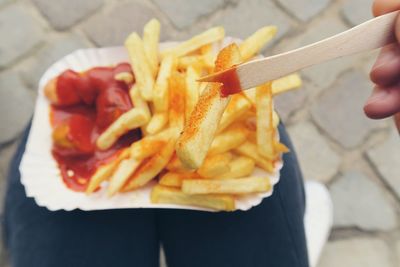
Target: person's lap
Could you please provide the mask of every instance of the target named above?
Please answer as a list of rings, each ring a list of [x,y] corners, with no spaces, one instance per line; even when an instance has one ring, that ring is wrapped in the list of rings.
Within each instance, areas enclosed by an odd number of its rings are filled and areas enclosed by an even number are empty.
[[[16,267],[27,266],[33,267],[62,266],[158,266],[159,256],[159,242],[163,244],[169,267],[192,266],[279,266],[304,267],[308,266],[306,245],[303,226],[304,198],[301,176],[294,153],[284,155],[285,164],[281,172],[281,180],[275,187],[274,194],[259,205],[247,211],[209,213],[200,211],[135,209],[86,212],[77,210],[69,212],[65,211],[51,212],[44,208],[37,206],[33,199],[26,197],[24,189],[19,180],[18,166],[24,149],[23,143],[12,164],[9,175],[9,182],[6,199],[5,218],[5,228],[6,244],[9,250],[12,264]],[[289,139],[281,125],[280,130],[282,141],[291,147]]]

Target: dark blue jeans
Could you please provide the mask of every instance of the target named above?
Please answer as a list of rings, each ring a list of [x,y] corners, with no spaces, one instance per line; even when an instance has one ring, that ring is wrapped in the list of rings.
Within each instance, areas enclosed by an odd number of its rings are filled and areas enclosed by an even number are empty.
[[[184,210],[140,209],[111,210],[86,212],[81,210],[52,212],[43,207],[39,207],[32,198],[27,198],[23,187],[20,182],[19,164],[25,147],[27,131],[10,168],[6,200],[4,225],[6,245],[9,251],[12,267],[48,267],[127,266],[151,267],[159,265],[159,254],[160,242],[163,245],[169,267],[235,267],[308,267],[308,262],[303,220],[305,201],[302,178],[293,148],[283,126],[279,127],[282,141],[293,151],[284,155],[284,166],[281,172],[281,180],[276,186],[273,196],[264,200],[261,204],[247,211],[225,212],[214,213]]]

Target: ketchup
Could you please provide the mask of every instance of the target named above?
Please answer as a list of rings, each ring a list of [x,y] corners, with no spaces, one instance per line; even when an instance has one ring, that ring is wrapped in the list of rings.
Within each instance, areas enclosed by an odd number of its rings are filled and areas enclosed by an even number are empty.
[[[119,154],[121,150],[140,138],[140,130],[132,130],[120,138],[111,148],[102,151],[96,148],[96,141],[99,135],[112,123],[125,112],[131,109],[133,105],[130,99],[128,91],[132,85],[124,82],[115,80],[115,75],[121,72],[128,72],[132,74],[130,64],[122,63],[114,67],[96,67],[82,73],[69,70],[65,71],[57,78],[56,91],[59,102],[51,107],[50,119],[53,129],[53,144],[52,153],[59,166],[64,183],[71,189],[75,191],[85,191],[90,179],[99,167],[113,160]]]
[[[230,69],[219,74],[216,78],[215,82],[223,83],[220,89],[221,96],[226,97],[233,94],[240,93],[242,90],[239,78],[237,74],[236,67],[234,67]]]

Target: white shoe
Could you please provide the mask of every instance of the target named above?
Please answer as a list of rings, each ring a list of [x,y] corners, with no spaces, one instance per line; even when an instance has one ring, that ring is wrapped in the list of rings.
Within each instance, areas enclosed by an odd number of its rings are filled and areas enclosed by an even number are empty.
[[[309,260],[310,267],[316,267],[323,248],[328,239],[333,223],[333,207],[329,192],[323,184],[312,181],[308,181],[305,183],[306,201],[306,211],[304,220],[307,243]]]

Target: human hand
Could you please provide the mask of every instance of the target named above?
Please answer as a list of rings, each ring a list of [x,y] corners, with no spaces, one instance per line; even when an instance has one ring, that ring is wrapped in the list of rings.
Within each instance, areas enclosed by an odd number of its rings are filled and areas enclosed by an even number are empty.
[[[400,17],[398,17],[396,23],[395,29],[396,43],[385,47],[382,49],[371,71],[370,75],[371,81],[375,83],[376,85],[371,95],[367,101],[364,107],[365,114],[372,119],[379,119],[394,116],[395,122],[398,129],[400,132]],[[400,9],[400,1],[396,0],[375,0],[373,4],[373,11],[374,17]]]

